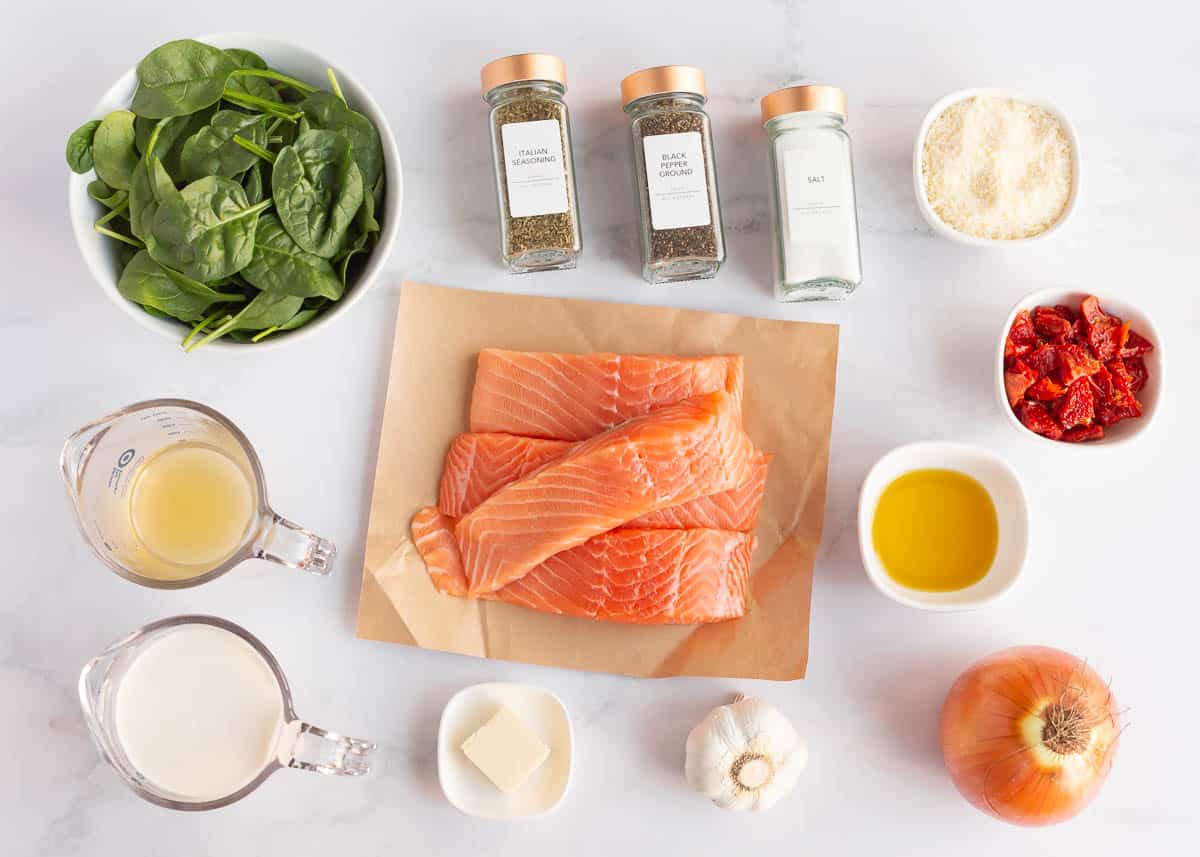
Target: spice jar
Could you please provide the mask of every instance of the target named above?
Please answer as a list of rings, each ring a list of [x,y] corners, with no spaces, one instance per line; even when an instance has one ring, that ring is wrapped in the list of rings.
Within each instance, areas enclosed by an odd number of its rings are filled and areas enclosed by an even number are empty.
[[[775,297],[783,301],[842,299],[855,290],[862,278],[850,139],[844,128],[846,105],[844,91],[830,86],[804,85],[777,90],[761,99],[761,114],[769,139],[774,204],[773,208],[776,245]]]
[[[482,67],[481,78],[484,98],[490,106],[490,121],[500,223],[502,259],[513,273],[574,268],[582,249],[568,110],[563,99],[565,91],[565,64],[561,58],[548,54],[519,54],[495,60]]]
[[[640,231],[644,278],[651,284],[714,277],[726,257],[709,117],[705,109],[706,87],[702,70],[687,66],[661,66],[634,72],[621,82],[622,101],[631,123],[636,185],[640,208]]]

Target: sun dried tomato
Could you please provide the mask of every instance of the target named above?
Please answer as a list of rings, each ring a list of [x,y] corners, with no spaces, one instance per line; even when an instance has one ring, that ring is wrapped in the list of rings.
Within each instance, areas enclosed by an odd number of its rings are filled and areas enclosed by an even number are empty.
[[[1055,400],[1064,395],[1066,388],[1056,382],[1051,377],[1043,377],[1034,384],[1026,391],[1026,395],[1032,399],[1045,402],[1050,402]]]
[[[1100,321],[1108,316],[1100,306],[1098,298],[1093,295],[1085,298],[1081,303],[1080,312],[1081,316],[1089,326],[1093,325]]]
[[[1074,311],[1070,306],[1064,305],[1056,305],[1053,309],[1069,321],[1074,322],[1076,319],[1076,315]]]
[[[1051,374],[1059,367],[1060,363],[1058,354],[1060,346],[1045,344],[1035,349],[1023,358],[1025,363],[1037,373],[1039,377]]]
[[[1103,361],[1111,360],[1119,355],[1129,336],[1130,326],[1128,322],[1122,323],[1116,317],[1109,317],[1104,320],[1090,326],[1087,333],[1087,341],[1092,351],[1097,358]]]
[[[1033,312],[1033,321],[1037,333],[1049,341],[1056,344],[1064,344],[1069,341],[1073,333],[1072,321],[1062,315],[1055,309],[1048,307],[1036,307]]]
[[[1146,338],[1131,330],[1127,340],[1121,350],[1120,356],[1123,358],[1138,357],[1152,351],[1154,347]]]
[[[1017,416],[1026,427],[1035,432],[1054,440],[1061,438],[1063,430],[1043,404],[1026,400],[1021,400],[1014,409]]]
[[[1038,378],[1038,374],[1019,359],[1014,360],[1012,368],[1006,371],[1004,377],[1006,393],[1011,407],[1022,399],[1026,391]]]
[[[1061,439],[1067,442],[1082,442],[1100,439],[1104,436],[1104,430],[1102,426],[1097,424],[1074,427],[1065,431]]]
[[[1082,345],[1070,344],[1058,348],[1057,355],[1060,368],[1060,380],[1063,385],[1068,386],[1078,379],[1094,374],[1103,368],[1101,363],[1093,358]]]
[[[1139,356],[1132,356],[1126,358],[1122,361],[1130,376],[1130,388],[1133,393],[1137,393],[1144,388],[1148,380],[1149,374],[1143,358]]]
[[[1065,428],[1091,424],[1095,415],[1095,399],[1093,389],[1086,378],[1081,378],[1069,385],[1065,395],[1054,404],[1054,413],[1059,423]]]
[[[1035,344],[1039,338],[1029,310],[1023,309],[1017,313],[1009,333],[1009,337],[1016,345],[1027,344]]]
[[[1075,320],[1073,327],[1074,329],[1074,340],[1085,344],[1087,340],[1087,322],[1081,317]]]

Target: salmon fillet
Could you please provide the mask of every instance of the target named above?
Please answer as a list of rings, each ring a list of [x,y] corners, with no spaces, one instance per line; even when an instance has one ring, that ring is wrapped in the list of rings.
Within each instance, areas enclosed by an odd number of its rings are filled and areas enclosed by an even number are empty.
[[[576,445],[569,442],[532,438],[496,433],[466,433],[455,438],[447,453],[439,493],[439,510],[452,518],[462,517],[506,485],[527,476],[564,455]],[[649,529],[675,529],[704,528],[746,532],[752,532],[755,528],[764,493],[770,455],[757,451],[750,478],[735,488],[654,512],[629,522],[626,527]]]
[[[470,429],[474,432],[500,432],[549,439],[581,441],[671,402],[719,391],[730,394],[740,415],[743,380],[743,363],[741,355],[682,357],[660,355],[562,354],[485,349],[480,352],[470,409]]]
[[[480,597],[553,613],[634,624],[699,624],[737,618],[745,614],[753,535],[710,529],[669,530],[623,529],[605,533],[550,558],[520,579]],[[412,521],[413,539],[427,566],[435,588],[449,595],[466,596],[467,580],[453,529],[454,521],[432,506],[419,511]]]
[[[505,486],[458,521],[455,530],[471,595],[490,592],[520,578],[550,557],[651,512],[737,487],[751,478],[756,450],[742,428],[733,398],[725,392],[717,392],[665,406],[594,437],[528,476]]]

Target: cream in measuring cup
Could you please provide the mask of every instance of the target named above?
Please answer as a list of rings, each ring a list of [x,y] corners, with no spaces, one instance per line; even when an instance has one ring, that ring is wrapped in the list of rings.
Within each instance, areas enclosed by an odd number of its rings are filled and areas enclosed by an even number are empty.
[[[329,573],[336,550],[333,543],[295,525],[273,512],[267,504],[265,483],[257,454],[241,431],[227,418],[204,405],[184,400],[162,399],[134,404],[81,428],[66,440],[60,464],[81,531],[97,555],[116,573],[139,584],[162,588],[188,587],[216,578],[250,556],[321,574]]]
[[[94,739],[102,753],[132,789],[147,800],[175,809],[202,810],[227,805],[253,791],[274,771],[287,767],[344,775],[366,774],[374,744],[330,733],[299,720],[293,711],[290,690],[276,660],[260,641],[235,624],[209,616],[180,616],[150,624],[116,643],[84,668],[80,681],[81,702]]]

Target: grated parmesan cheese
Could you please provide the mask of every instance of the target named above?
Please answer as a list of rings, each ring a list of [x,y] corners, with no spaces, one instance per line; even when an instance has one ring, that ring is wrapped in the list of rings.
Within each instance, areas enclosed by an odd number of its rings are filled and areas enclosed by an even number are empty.
[[[1033,237],[1047,230],[1062,217],[1070,200],[1074,168],[1071,142],[1056,116],[1044,108],[1012,99],[978,95],[949,106],[931,123],[922,148],[922,176],[927,202],[940,219],[955,230],[979,237],[1006,240]]]

